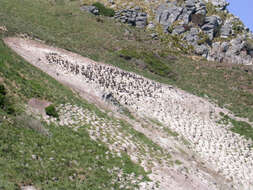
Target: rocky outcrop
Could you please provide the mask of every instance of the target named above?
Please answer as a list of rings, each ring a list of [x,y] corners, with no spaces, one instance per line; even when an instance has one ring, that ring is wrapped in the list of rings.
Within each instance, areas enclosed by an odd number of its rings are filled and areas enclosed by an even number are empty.
[[[114,17],[117,21],[131,25],[140,28],[145,28],[154,32],[152,34],[157,34],[156,28],[157,25],[161,25],[165,34],[176,36],[181,39],[180,46],[185,48],[192,46],[196,54],[209,59],[207,60],[223,61],[240,64],[253,65],[253,49],[247,44],[248,39],[253,39],[253,36],[249,29],[245,27],[239,18],[230,14],[226,8],[230,4],[225,0],[195,0],[173,1],[165,1],[156,0],[156,6],[153,6],[153,1],[148,0],[145,2],[147,6],[143,7],[138,6],[133,1],[120,5],[119,8]],[[98,14],[98,10],[92,6],[84,6],[80,8],[93,14]],[[112,8],[116,8],[117,1],[108,0],[108,5]],[[224,49],[224,45],[229,48]]]
[[[169,27],[177,20],[178,20],[179,16],[183,13],[183,8],[179,7],[176,6],[175,3],[169,3],[165,4],[161,4],[158,8],[156,12],[156,21],[162,25],[164,26],[164,31],[167,32]],[[181,16],[184,17],[186,23],[188,22],[186,17],[187,17],[186,13],[185,11],[185,15]]]
[[[204,31],[208,36],[210,40],[214,40],[213,39],[218,29],[219,25],[219,20],[220,18],[216,16],[208,16],[210,17],[206,17],[204,21],[204,25],[201,27],[202,31]]]
[[[232,63],[245,64],[249,65],[253,64],[252,48],[248,48],[243,44],[246,44],[247,38],[252,38],[252,35],[249,31],[241,22],[238,18],[228,13],[226,9],[228,3],[224,0],[187,0],[183,3],[179,4],[177,1],[164,3],[158,6],[155,12],[156,14],[155,20],[164,27],[164,32],[179,36],[183,40],[193,47],[196,54],[207,58],[210,60],[231,62]],[[242,38],[238,36],[242,34],[247,37]],[[214,14],[210,15],[210,9],[215,10],[211,12]],[[227,49],[222,46],[229,44]],[[222,39],[218,43],[217,39]],[[227,41],[226,43],[222,43],[222,41]],[[209,9],[206,9],[208,5]]]
[[[116,13],[114,17],[117,20],[123,23],[126,23],[130,25],[135,26],[139,28],[145,28],[143,27],[147,26],[147,13],[141,11],[139,7],[132,9],[126,9],[118,11]]]
[[[253,47],[249,46],[247,46],[247,44],[245,41],[245,36],[238,36],[240,37],[234,39],[229,42],[217,42],[213,43],[211,50],[208,57],[208,60],[221,62],[225,62],[237,64],[252,65],[252,55]]]

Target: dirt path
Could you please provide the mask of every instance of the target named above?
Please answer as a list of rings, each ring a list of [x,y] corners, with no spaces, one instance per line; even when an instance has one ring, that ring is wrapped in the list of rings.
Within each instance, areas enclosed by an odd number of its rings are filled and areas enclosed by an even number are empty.
[[[172,155],[172,162],[183,162],[180,166],[175,165],[171,166],[167,166],[154,161],[150,178],[160,183],[160,187],[151,187],[157,189],[185,189],[189,190],[198,189],[242,189],[249,190],[253,185],[251,179],[253,179],[253,155],[252,151],[248,149],[248,141],[238,136],[233,134],[228,130],[228,126],[218,126],[216,121],[219,117],[219,112],[227,112],[204,99],[195,96],[171,86],[160,84],[132,73],[126,72],[114,67],[101,63],[97,63],[81,56],[65,50],[48,46],[40,42],[18,38],[6,38],[5,43],[27,61],[62,83],[79,92],[82,97],[95,104],[103,110],[110,110],[114,116],[125,119],[132,125],[134,129],[144,134],[154,142],[164,149],[164,151]],[[136,116],[137,120],[132,120],[121,114],[117,113],[117,107],[105,101],[103,95],[110,95],[120,103],[129,109]],[[131,150],[128,154],[134,160],[136,155]],[[171,135],[171,130],[178,133],[178,135]],[[183,172],[184,168],[187,168],[188,172]],[[150,189],[144,185],[142,189]]]

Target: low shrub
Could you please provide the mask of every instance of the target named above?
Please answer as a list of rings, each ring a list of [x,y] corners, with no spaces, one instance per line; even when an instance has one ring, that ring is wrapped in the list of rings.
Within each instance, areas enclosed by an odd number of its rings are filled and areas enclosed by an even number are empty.
[[[0,93],[0,108],[2,108],[3,109],[5,105],[5,100],[6,102],[5,97],[4,95]]]
[[[6,95],[6,91],[4,85],[1,84],[0,87],[0,94],[5,95]]]
[[[0,85],[0,109],[2,109],[8,114],[12,114],[16,111],[15,110],[10,102],[9,98],[5,95],[7,94],[5,89],[4,85]]]
[[[54,105],[51,105],[45,108],[45,110],[47,115],[50,116],[57,118],[59,118],[59,116]]]
[[[106,8],[102,3],[98,2],[91,4],[94,6],[99,10],[99,14],[104,16],[113,17],[115,15],[115,11],[114,10],[110,8]]]

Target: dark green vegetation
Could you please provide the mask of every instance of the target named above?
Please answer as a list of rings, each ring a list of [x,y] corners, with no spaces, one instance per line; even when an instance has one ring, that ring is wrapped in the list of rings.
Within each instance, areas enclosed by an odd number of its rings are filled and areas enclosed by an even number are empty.
[[[48,116],[52,116],[53,117],[58,118],[59,116],[54,105],[51,105],[47,107],[46,106],[45,111]]]
[[[15,111],[11,103],[10,104],[10,100],[5,89],[4,85],[0,84],[0,109],[1,109],[7,113],[8,114],[14,114]]]
[[[102,117],[108,117],[93,106],[86,103],[68,89],[17,56],[3,44],[2,38],[8,36],[24,33],[35,38],[39,38],[49,44],[75,52],[92,59],[114,65],[126,70],[141,74],[146,77],[165,83],[174,85],[196,95],[207,97],[220,105],[228,108],[238,116],[245,117],[253,121],[253,71],[245,66],[215,63],[202,60],[193,60],[179,51],[177,47],[168,48],[168,40],[161,41],[152,39],[146,32],[116,23],[110,18],[103,18],[103,23],[99,22],[94,15],[81,12],[79,8],[80,4],[78,0],[74,1],[54,0],[0,0],[0,25],[6,25],[8,32],[0,33],[0,82],[3,78],[3,83],[7,92],[5,96],[9,97],[15,104],[15,111],[22,112],[22,104],[27,102],[30,98],[39,98],[48,100],[56,104],[69,102],[92,110]],[[106,160],[103,156],[107,150],[104,146],[100,146],[89,138],[85,130],[81,130],[79,134],[65,127],[59,128],[42,124],[25,125],[23,120],[14,115],[7,114],[7,110],[0,108],[0,189],[14,189],[18,185],[33,183],[37,186],[46,189],[59,188],[70,189],[93,189],[108,189],[112,187],[109,183],[112,176],[106,170],[113,165],[122,168],[126,171],[144,175],[143,170],[129,161],[128,157],[124,154],[122,162],[117,158]],[[237,122],[232,130],[248,137],[252,137],[253,132],[249,125]],[[83,175],[87,181],[75,178],[72,182],[69,177],[75,173],[79,176]],[[41,125],[48,129],[50,135],[44,135]],[[32,154],[38,156],[43,160],[32,159]],[[91,159],[96,155],[102,156],[100,160]],[[94,169],[90,172],[86,171],[88,165]],[[146,140],[140,133],[135,135]],[[101,165],[105,165],[105,170],[100,170]],[[49,160],[52,156],[54,161]]]
[[[139,50],[129,49],[124,49],[120,51],[119,52],[119,56],[127,60],[135,59],[136,63],[144,70],[146,69],[152,73],[156,74],[163,77],[167,77],[171,79],[175,80],[175,75],[170,68],[169,64],[166,64],[165,60],[163,63],[162,58],[163,57],[161,57],[151,52],[144,51],[140,52],[137,51]],[[139,60],[139,65],[138,63]],[[142,65],[141,63],[142,61]]]
[[[91,4],[94,6],[99,10],[99,14],[104,16],[113,17],[115,15],[115,11],[114,10],[110,8],[106,8],[102,3],[98,2]]]
[[[225,113],[221,113],[219,114],[223,117],[219,122],[219,123],[228,124],[230,123],[234,126],[230,129],[234,132],[244,136],[248,139],[252,139],[253,141],[253,129],[251,125],[246,122],[242,121],[238,121],[231,118],[227,115],[223,114]]]

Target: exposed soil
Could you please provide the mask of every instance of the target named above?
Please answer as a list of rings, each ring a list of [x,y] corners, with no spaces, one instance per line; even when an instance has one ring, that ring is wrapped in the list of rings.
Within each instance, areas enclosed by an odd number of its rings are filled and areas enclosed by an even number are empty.
[[[43,116],[47,115],[46,114],[45,109],[47,107],[52,103],[50,102],[48,102],[48,101],[35,98],[31,98],[28,102],[28,106],[30,107],[31,111],[32,111]]]

